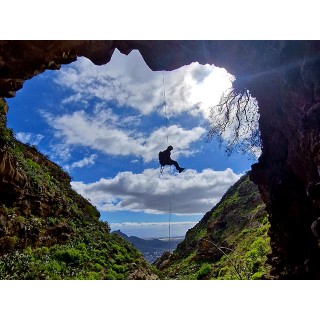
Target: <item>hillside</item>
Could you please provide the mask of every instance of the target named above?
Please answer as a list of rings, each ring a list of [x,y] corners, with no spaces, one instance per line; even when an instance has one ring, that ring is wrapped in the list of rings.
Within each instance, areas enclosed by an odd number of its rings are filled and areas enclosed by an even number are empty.
[[[23,144],[14,139],[12,131],[6,127],[6,115],[8,107],[4,100],[0,99],[0,279],[157,279],[153,267],[144,260],[142,254],[129,243],[116,234],[111,234],[108,224],[99,220],[100,214],[94,206],[71,188],[69,175],[46,157],[39,153],[35,147]]]
[[[14,139],[12,131],[6,127],[6,115],[8,108],[4,101],[0,99],[0,279],[156,279],[160,269],[160,277],[164,279],[253,279],[270,278],[270,268],[266,263],[266,256],[270,251],[268,232],[269,225],[265,209],[256,186],[249,181],[248,175],[243,176],[235,185],[230,188],[218,204],[202,218],[198,224],[187,232],[185,239],[177,247],[173,254],[166,253],[151,266],[144,259],[142,254],[129,243],[131,237],[125,240],[115,233],[111,233],[108,224],[99,220],[100,215],[94,206],[71,188],[69,175],[45,156],[41,155],[34,146],[25,145]],[[146,250],[147,240],[141,239],[137,242]],[[152,245],[164,245],[155,240]]]
[[[164,240],[156,239],[144,239],[134,236],[128,236],[119,230],[112,232],[117,234],[129,242],[139,250],[143,255],[146,260],[151,263],[161,256],[165,251],[169,250],[169,239]],[[170,250],[176,249],[177,245],[182,241],[182,237],[175,238],[170,238]]]
[[[260,197],[257,187],[249,180],[248,175],[244,175],[234,186],[230,187],[219,203],[210,211],[206,213],[199,223],[187,232],[185,239],[172,254],[166,253],[153,264],[160,270],[162,279],[270,279],[270,266],[266,264],[267,256],[270,251],[269,238],[267,234],[269,227],[265,206]]]

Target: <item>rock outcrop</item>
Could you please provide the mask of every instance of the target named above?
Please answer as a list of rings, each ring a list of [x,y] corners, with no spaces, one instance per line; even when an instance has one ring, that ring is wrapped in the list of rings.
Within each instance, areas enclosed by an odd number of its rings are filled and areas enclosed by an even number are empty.
[[[317,233],[313,232],[317,220],[320,215],[319,203],[307,193],[308,185],[319,183],[320,153],[320,41],[132,41],[0,41],[0,97],[10,97],[22,87],[24,81],[47,69],[58,69],[60,64],[73,62],[78,56],[86,56],[97,64],[108,63],[115,48],[127,54],[134,49],[138,49],[146,62],[152,70],[170,70],[195,61],[214,64],[225,68],[236,77],[234,88],[239,92],[249,90],[259,103],[260,118],[259,123],[262,142],[262,154],[257,164],[252,167],[251,178],[258,186],[268,211],[271,225],[270,234],[273,253],[271,260],[274,275],[279,278],[288,279],[320,279],[320,252]]]

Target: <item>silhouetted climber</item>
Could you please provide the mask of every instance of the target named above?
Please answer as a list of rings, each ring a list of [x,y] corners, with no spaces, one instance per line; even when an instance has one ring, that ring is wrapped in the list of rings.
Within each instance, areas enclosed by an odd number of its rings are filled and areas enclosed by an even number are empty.
[[[162,151],[159,152],[159,161],[161,166],[163,167],[166,165],[174,165],[179,172],[180,174],[185,168],[180,167],[177,161],[171,159],[171,150],[173,150],[173,148],[172,146],[168,146],[166,150]]]

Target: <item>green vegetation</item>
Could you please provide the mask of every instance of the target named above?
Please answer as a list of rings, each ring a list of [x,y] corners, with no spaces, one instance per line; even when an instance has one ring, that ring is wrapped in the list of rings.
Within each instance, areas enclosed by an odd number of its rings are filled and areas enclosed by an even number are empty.
[[[36,147],[23,144],[14,139],[12,130],[6,128],[6,105],[3,106],[4,101],[0,99],[0,165],[0,173],[3,178],[0,183],[0,279],[141,279],[156,278],[155,269],[144,260],[142,254],[130,244],[115,234],[110,234],[110,229],[107,223],[99,221],[100,213],[91,203],[73,190],[70,185],[71,177],[59,167],[37,151]]]
[[[128,279],[130,273],[138,267],[142,268],[146,268],[146,264],[142,259],[140,253],[135,249],[118,237],[108,234],[100,242],[82,243],[70,243],[63,245],[55,245],[48,247],[33,248],[28,247],[23,250],[16,250],[10,253],[5,254],[0,261],[0,278],[3,279],[101,279],[115,280]]]
[[[0,98],[0,113],[1,123],[4,124],[6,123],[6,114],[8,110],[8,107],[5,100],[2,98]]]
[[[71,188],[69,175],[45,156],[40,154],[34,146],[25,145],[15,140],[12,131],[6,127],[5,115],[7,107],[0,98],[0,172],[1,176],[0,187],[0,279],[155,279],[157,274],[163,279],[257,279],[270,278],[270,268],[267,263],[267,255],[270,251],[268,232],[269,228],[268,218],[256,187],[250,182],[247,175],[243,176],[234,186],[229,189],[222,199],[211,211],[207,212],[198,224],[187,232],[185,240],[179,244],[173,255],[167,254],[154,263],[157,267],[149,265],[132,245],[115,234],[111,234],[108,224],[99,220],[100,214],[94,206]]]
[[[196,226],[188,231],[185,239],[170,256],[156,261],[155,265],[161,270],[161,278],[167,279],[255,279],[270,278],[270,267],[267,263],[267,254],[271,252],[268,234],[269,226],[267,214],[257,189],[250,181],[246,174],[233,186],[227,192],[218,204],[209,212],[203,218]]]
[[[198,272],[197,273],[196,277],[198,280],[203,279],[209,275],[211,273],[212,267],[209,263],[205,263],[203,264],[202,264]]]

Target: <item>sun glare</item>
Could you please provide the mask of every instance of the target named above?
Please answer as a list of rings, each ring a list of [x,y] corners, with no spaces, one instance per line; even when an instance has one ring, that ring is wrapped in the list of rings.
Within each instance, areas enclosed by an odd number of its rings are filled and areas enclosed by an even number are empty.
[[[209,118],[210,108],[219,103],[221,97],[224,92],[232,87],[233,76],[228,73],[225,69],[212,66],[210,66],[211,72],[200,83],[196,83],[196,82],[192,77],[190,80],[190,100],[193,104],[197,106],[199,110],[203,115],[206,119]]]

